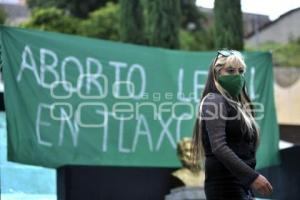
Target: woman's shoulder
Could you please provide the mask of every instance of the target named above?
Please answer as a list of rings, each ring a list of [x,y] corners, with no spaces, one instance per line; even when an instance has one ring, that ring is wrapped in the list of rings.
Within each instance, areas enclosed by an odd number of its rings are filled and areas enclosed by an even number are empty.
[[[207,94],[203,97],[203,102],[214,102],[225,103],[226,101],[225,97],[221,94],[216,92],[211,92]]]
[[[203,99],[202,103],[200,106],[200,110],[202,118],[205,121],[213,119],[214,121],[214,123],[223,123],[224,118],[223,117],[227,116],[229,111],[226,101],[225,97],[218,93],[212,92],[207,94],[206,94]],[[216,125],[218,124],[214,124],[214,126]]]
[[[209,109],[209,112],[223,112],[227,114],[230,110],[230,106],[226,99],[222,94],[214,92],[209,92],[211,93],[206,94],[203,99],[202,102],[201,108],[202,112],[207,112]]]

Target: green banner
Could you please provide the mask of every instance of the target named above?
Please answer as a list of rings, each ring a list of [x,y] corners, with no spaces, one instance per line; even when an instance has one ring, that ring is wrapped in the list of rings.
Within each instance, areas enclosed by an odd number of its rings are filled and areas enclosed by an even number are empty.
[[[7,120],[8,140],[8,157],[11,161],[54,168],[64,165],[93,165],[163,167],[176,167],[180,166],[176,153],[176,143],[183,137],[191,137],[194,123],[198,110],[199,98],[205,83],[208,68],[216,52],[188,52],[162,49],[87,38],[63,34],[8,27],[1,27],[1,51],[5,91],[4,96]],[[263,105],[264,109],[258,120],[261,130],[261,142],[257,155],[257,168],[266,167],[278,163],[278,148],[279,134],[274,104],[272,63],[270,53],[260,52],[245,52],[247,67],[246,77],[248,90],[252,100]]]

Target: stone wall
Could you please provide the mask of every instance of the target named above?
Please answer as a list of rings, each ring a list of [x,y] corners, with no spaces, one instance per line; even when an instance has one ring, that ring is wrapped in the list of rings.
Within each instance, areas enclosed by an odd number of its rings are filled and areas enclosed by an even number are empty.
[[[300,125],[300,68],[290,67],[274,67],[274,92],[276,108],[277,113],[277,117],[279,124],[292,125]]]

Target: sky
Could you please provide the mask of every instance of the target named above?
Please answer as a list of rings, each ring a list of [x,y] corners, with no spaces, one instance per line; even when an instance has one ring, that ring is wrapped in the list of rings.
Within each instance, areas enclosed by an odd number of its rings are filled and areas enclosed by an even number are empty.
[[[7,3],[14,4],[19,2],[19,0],[0,0],[0,3]]]
[[[255,13],[260,14],[268,15],[269,16],[271,20],[273,20],[277,18],[281,15],[290,10],[300,7],[300,0],[241,0],[242,8],[243,12]],[[197,0],[196,2],[197,6],[200,6],[208,8],[213,8],[214,0]]]

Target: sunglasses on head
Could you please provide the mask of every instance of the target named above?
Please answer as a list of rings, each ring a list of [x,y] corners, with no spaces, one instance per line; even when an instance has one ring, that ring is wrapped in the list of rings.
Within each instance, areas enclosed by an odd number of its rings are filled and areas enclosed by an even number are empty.
[[[220,54],[221,55],[225,57],[227,57],[231,55],[237,55],[241,56],[241,53],[239,51],[233,50],[218,50],[217,53],[216,58],[215,58],[213,66],[214,66]]]

